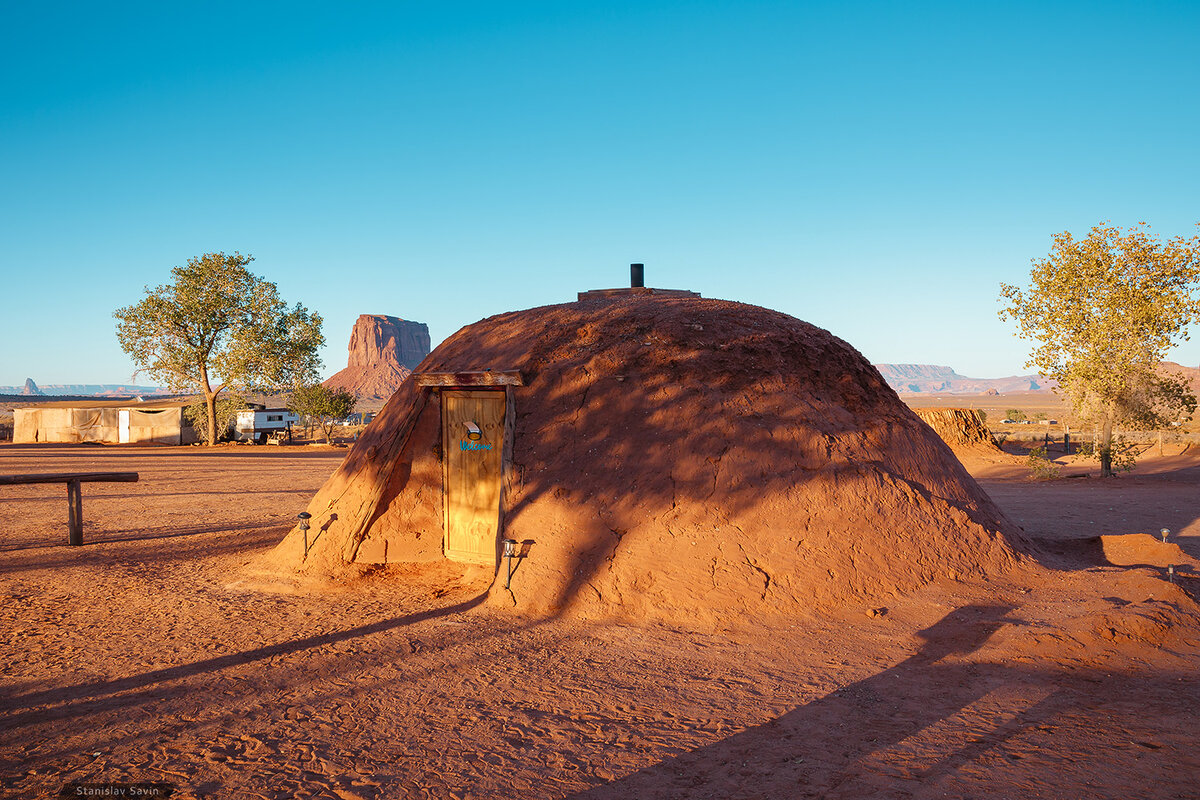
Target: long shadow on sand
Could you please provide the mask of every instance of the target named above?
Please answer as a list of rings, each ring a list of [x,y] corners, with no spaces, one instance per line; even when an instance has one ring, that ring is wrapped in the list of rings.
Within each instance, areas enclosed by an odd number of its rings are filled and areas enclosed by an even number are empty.
[[[109,531],[84,531],[84,548],[101,544],[150,541],[198,536],[208,534],[220,534],[253,531],[266,531],[278,538],[281,523],[276,518],[265,521],[211,526],[138,528]],[[65,541],[66,535],[64,531],[62,540],[28,542],[0,545],[0,553],[52,549],[55,553],[86,554],[88,550],[72,548]],[[62,560],[59,566],[76,562],[81,559]],[[260,542],[243,540],[243,544],[256,545]],[[11,571],[0,567],[0,572]],[[121,536],[120,534],[142,534]],[[21,564],[20,569],[29,568]]]
[[[937,623],[918,634],[926,641],[919,652],[896,666],[834,692],[767,723],[718,742],[659,763],[620,780],[573,795],[580,800],[607,798],[776,797],[839,797],[876,796],[880,786],[869,785],[872,778],[893,781],[914,780],[926,786],[1023,729],[1031,721],[1058,713],[1070,700],[1055,690],[1039,698],[1013,719],[989,732],[987,738],[974,740],[911,774],[879,775],[861,767],[872,757],[951,717],[995,689],[1012,683],[1018,671],[942,660],[974,652],[1002,626],[1016,622],[1006,617],[1012,606],[972,604],[953,611]],[[895,796],[909,796],[897,787]]]
[[[114,694],[153,686],[157,684],[184,679],[197,675],[296,653],[468,611],[482,604],[488,595],[484,593],[471,599],[450,606],[422,611],[359,626],[345,630],[316,635],[180,665],[151,671],[129,677],[88,683],[3,698],[3,707],[13,714],[0,718],[0,727],[10,729],[60,716],[76,716],[88,712],[89,704],[76,701],[95,701]],[[36,707],[47,703],[64,704],[57,709],[47,710]]]
[[[283,532],[276,524],[251,526],[243,529],[208,531],[212,538],[204,537],[205,531],[195,531],[189,536],[168,537],[182,540],[177,547],[165,547],[153,537],[123,542],[124,548],[117,553],[105,548],[74,547],[46,548],[44,556],[28,561],[0,563],[0,576],[38,570],[60,570],[83,566],[90,566],[108,569],[124,564],[161,565],[193,559],[200,555],[207,558],[249,551],[276,543]],[[106,540],[98,540],[92,544],[107,544]]]

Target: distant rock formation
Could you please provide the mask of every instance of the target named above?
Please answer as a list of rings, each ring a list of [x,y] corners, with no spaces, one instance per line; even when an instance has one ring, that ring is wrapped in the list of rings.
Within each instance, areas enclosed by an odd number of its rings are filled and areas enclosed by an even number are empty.
[[[359,398],[389,398],[408,375],[430,353],[430,337],[426,324],[384,315],[361,315],[355,323],[349,343],[347,367],[325,381],[326,386],[347,391]]]
[[[987,394],[994,395],[1018,392],[1050,392],[1057,384],[1040,375],[1027,375],[988,379],[971,378],[958,374],[949,366],[917,364],[875,364],[881,375],[893,390],[901,394]]]
[[[0,395],[7,396],[82,397],[121,397],[144,396],[171,396],[172,394],[167,387],[140,386],[132,384],[38,384],[28,378],[23,386],[0,386]]]
[[[993,397],[1013,393],[1050,393],[1058,386],[1057,382],[1037,374],[996,378],[972,378],[961,375],[948,366],[919,364],[873,364],[888,384],[898,394],[910,394],[985,395]],[[1200,369],[1185,366],[1174,362],[1164,361],[1159,368],[1162,373],[1182,376],[1190,382],[1194,391],[1200,392]]]
[[[920,364],[875,364],[876,367],[886,379],[890,379],[924,382],[939,381],[947,382],[964,379],[964,376],[960,375],[952,368],[948,366]]]
[[[1175,362],[1165,361],[1160,364],[1160,372],[1166,375],[1184,378],[1190,385],[1193,392],[1200,397],[1200,368],[1185,366]]]

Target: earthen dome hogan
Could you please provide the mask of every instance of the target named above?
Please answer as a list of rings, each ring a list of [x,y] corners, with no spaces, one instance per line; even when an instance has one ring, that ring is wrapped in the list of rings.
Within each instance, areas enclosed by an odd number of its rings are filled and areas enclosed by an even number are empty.
[[[1020,536],[934,432],[912,413],[857,350],[826,331],[782,313],[744,304],[701,298],[637,296],[583,301],[496,315],[464,327],[433,351],[394,395],[307,508],[312,516],[307,555],[298,528],[275,550],[274,559],[302,571],[335,574],[356,564],[434,561],[456,552],[450,518],[466,507],[474,522],[494,514],[493,530],[473,529],[486,542],[485,565],[496,574],[489,599],[532,612],[704,621],[756,615],[779,615],[886,598],[935,580],[990,576],[1015,566]],[[474,407],[466,399],[483,391],[499,402],[500,423],[480,423],[480,440],[493,439],[498,486],[463,499],[449,494],[466,486],[455,472],[474,451],[464,448]],[[517,559],[510,589],[500,540],[515,539]]]

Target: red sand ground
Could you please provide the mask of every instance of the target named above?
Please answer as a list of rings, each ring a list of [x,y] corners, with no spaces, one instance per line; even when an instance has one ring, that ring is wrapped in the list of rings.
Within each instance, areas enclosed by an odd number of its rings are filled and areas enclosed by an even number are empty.
[[[968,465],[1005,513],[1041,541],[1048,570],[1021,584],[940,582],[877,608],[855,607],[774,626],[699,632],[661,625],[604,624],[563,617],[537,621],[481,603],[489,577],[443,564],[430,574],[392,565],[341,588],[258,583],[243,567],[276,542],[345,452],[316,448],[147,449],[0,445],[0,472],[138,469],[142,482],[85,487],[86,547],[66,548],[62,487],[0,487],[0,630],[4,631],[0,713],[0,792],[11,797],[53,796],[68,781],[167,781],[179,787],[176,797],[267,798],[501,797],[1188,798],[1199,795],[1200,647],[1196,605],[1157,568],[1106,567],[1100,534],[1151,533],[1168,526],[1187,555],[1200,557],[1200,459],[1151,459],[1136,476],[1032,483],[1019,463],[983,460]],[[1151,542],[1133,540],[1127,550],[1162,554]]]

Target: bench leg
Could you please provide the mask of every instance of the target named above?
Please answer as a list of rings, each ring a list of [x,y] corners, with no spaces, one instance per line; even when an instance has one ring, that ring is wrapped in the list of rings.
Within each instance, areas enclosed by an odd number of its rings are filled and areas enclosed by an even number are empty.
[[[69,480],[67,484],[68,516],[68,528],[69,546],[81,546],[83,542],[82,521],[81,481],[77,480]]]

